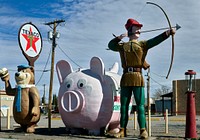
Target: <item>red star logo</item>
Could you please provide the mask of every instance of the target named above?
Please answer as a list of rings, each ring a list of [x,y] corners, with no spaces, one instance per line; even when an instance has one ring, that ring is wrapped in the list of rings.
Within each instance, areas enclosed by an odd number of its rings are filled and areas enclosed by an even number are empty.
[[[32,47],[35,52],[37,53],[36,45],[34,44],[40,39],[38,38],[34,36],[33,37],[31,26],[30,29],[29,34],[22,34],[22,36],[26,39],[27,43],[26,47],[26,51]]]

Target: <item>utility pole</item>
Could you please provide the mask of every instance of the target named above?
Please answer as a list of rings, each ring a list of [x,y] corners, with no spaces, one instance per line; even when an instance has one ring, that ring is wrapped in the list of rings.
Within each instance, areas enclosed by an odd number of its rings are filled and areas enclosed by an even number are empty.
[[[43,92],[42,102],[44,106],[46,105],[45,98],[45,86],[47,85],[43,84],[44,88],[44,94]]]
[[[151,109],[150,94],[150,68],[148,68],[147,79],[147,102],[148,106],[147,104],[148,110],[148,135],[151,136]]]
[[[51,33],[51,36],[49,36],[49,39],[52,40],[52,51],[51,66],[50,82],[49,93],[49,97],[48,112],[48,131],[51,131],[51,118],[52,102],[52,95],[53,83],[54,67],[54,62],[55,48],[57,44],[56,43],[56,37],[57,39],[59,35],[56,31],[56,27],[61,23],[66,21],[62,20],[56,20],[52,22],[45,23],[45,25],[49,25],[53,30],[53,34],[52,32],[48,32]],[[53,27],[50,26],[53,25]]]
[[[1,92],[0,94],[0,132],[1,130],[1,123],[2,125],[1,120],[1,113],[2,115],[1,110]]]

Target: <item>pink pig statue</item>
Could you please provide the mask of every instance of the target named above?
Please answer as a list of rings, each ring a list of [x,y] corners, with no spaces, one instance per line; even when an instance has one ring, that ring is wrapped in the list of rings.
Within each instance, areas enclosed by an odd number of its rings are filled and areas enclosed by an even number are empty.
[[[60,60],[56,65],[56,69],[58,78],[60,83],[58,98],[58,102],[59,112],[64,123],[67,128],[70,129],[82,128],[88,130],[89,134],[96,135],[100,135],[102,128],[106,132],[110,132],[115,133],[119,131],[120,104],[120,80],[121,76],[117,74],[118,72],[118,63],[115,63],[109,71],[105,71],[104,64],[102,60],[97,57],[93,57],[90,62],[90,69],[78,69],[77,71],[73,71],[72,67],[68,62],[64,60]],[[130,102],[130,111],[132,105]]]

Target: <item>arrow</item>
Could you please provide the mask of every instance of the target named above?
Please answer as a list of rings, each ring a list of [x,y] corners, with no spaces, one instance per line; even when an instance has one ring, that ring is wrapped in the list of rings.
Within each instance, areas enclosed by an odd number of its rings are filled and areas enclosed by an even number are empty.
[[[156,31],[161,30],[165,30],[170,28],[168,27],[164,28],[161,28],[149,30],[142,31],[139,33],[144,33]],[[177,30],[181,28],[181,26],[177,24],[175,24],[177,25],[171,28],[175,28]]]

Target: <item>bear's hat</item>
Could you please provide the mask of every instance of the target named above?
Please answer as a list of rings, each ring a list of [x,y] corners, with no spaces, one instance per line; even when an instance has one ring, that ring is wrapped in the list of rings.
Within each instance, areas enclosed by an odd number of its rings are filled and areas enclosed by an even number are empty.
[[[31,66],[24,64],[20,65],[17,66],[18,69],[22,69],[31,68]]]

